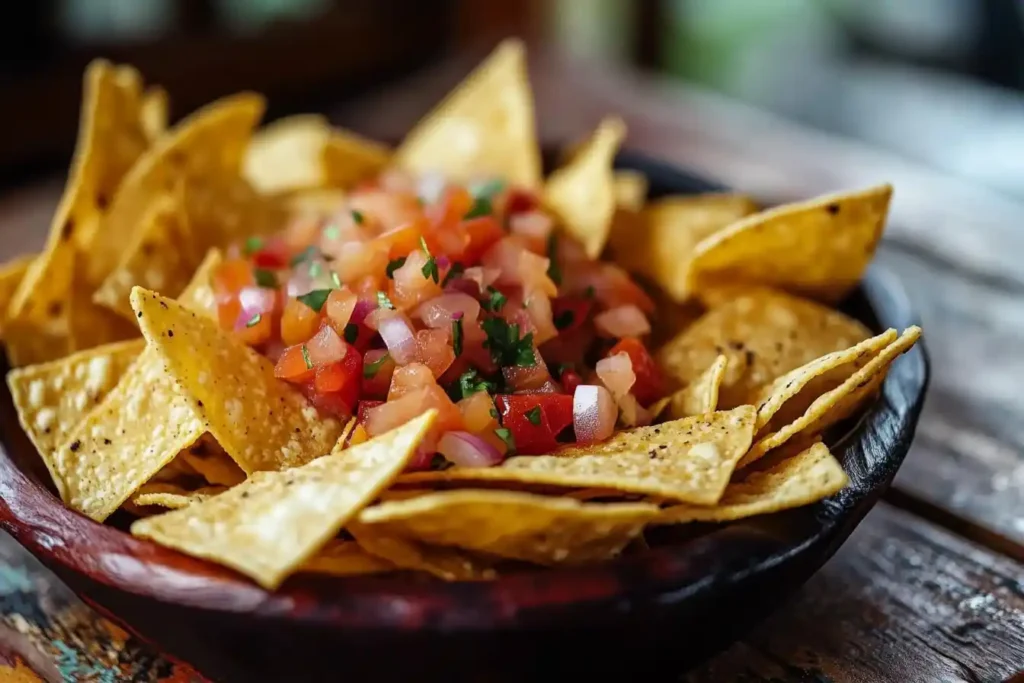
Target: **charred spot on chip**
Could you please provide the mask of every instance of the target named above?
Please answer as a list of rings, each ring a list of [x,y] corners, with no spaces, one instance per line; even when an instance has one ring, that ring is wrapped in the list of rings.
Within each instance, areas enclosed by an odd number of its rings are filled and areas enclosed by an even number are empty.
[[[155,245],[148,241],[144,241],[140,246],[141,252],[147,256],[152,256],[155,250]]]
[[[111,445],[112,443],[112,441],[108,438],[104,438],[103,441],[105,445]]]
[[[76,452],[80,449],[81,445],[81,441],[76,439],[77,440],[72,441],[69,447],[72,452]]]
[[[61,239],[65,241],[70,240],[73,235],[75,223],[73,218],[69,217],[66,221],[62,227],[61,234]]]
[[[51,301],[47,307],[47,311],[48,315],[55,318],[60,316],[63,311],[63,302],[59,301]]]
[[[103,193],[97,193],[96,198],[96,205],[101,211],[105,211],[109,205],[109,198]]]
[[[840,210],[840,206],[837,202],[833,202],[826,205],[826,210],[829,214],[834,216],[838,214]]]

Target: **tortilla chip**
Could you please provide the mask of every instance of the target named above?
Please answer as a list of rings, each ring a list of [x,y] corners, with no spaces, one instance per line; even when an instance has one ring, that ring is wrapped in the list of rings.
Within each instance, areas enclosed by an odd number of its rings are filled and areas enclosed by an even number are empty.
[[[295,191],[279,197],[286,212],[290,215],[320,220],[330,217],[339,212],[344,208],[347,195],[341,190],[334,188],[317,188],[319,189]]]
[[[132,505],[140,507],[159,507],[171,510],[177,510],[208,499],[223,492],[227,489],[222,486],[211,486],[190,490],[168,483],[146,483],[141,486],[138,491],[131,499]]]
[[[686,330],[661,348],[657,355],[659,363],[667,375],[685,385],[690,383],[722,354],[728,358],[727,369],[720,388],[718,409],[727,409],[754,402],[760,389],[782,375],[828,353],[845,349],[871,336],[870,331],[859,322],[839,312],[812,302],[765,289],[755,289],[737,295],[730,301],[709,311]]]
[[[200,179],[205,183],[220,176],[237,176],[252,132],[264,109],[264,98],[254,93],[241,93],[214,102],[192,114],[173,128],[139,159],[124,179],[97,234],[90,251],[88,281],[97,286],[115,269],[126,246],[131,244],[153,199],[192,177]]]
[[[501,557],[547,565],[558,564],[576,564],[608,559],[618,554],[658,512],[657,506],[641,503],[589,504],[566,498],[541,496],[529,493],[492,490],[454,490],[434,493],[408,500],[388,502],[365,509],[359,516],[360,523],[394,537],[409,539],[433,545],[450,546]]]
[[[780,446],[797,434],[813,435],[854,414],[876,393],[893,361],[912,347],[921,336],[920,327],[913,326],[905,330],[901,336],[886,347],[863,366],[847,378],[837,387],[819,396],[798,418],[781,428],[758,439],[741,461],[737,467],[744,467],[764,456],[769,451]]]
[[[336,419],[322,418],[298,391],[275,377],[273,363],[220,328],[214,321],[197,315],[176,302],[136,286],[130,297],[141,329],[149,344],[166,362],[170,373],[181,384],[187,398],[216,440],[248,475],[261,470],[276,470],[302,465],[330,450],[343,427]]]
[[[391,152],[386,146],[355,134],[349,131],[334,129],[330,134],[323,147],[320,160],[321,172],[326,185],[335,188],[349,189],[362,181],[374,178],[390,163]]]
[[[400,483],[407,484],[429,482],[506,482],[579,488],[598,487],[662,497],[673,500],[703,505],[714,504],[722,494],[737,462],[747,451],[752,441],[756,413],[751,405],[728,411],[619,432],[603,443],[562,449],[546,456],[519,456],[510,458],[499,466],[487,468],[453,468],[437,471],[411,473],[400,477]]]
[[[180,510],[137,521],[131,527],[132,533],[184,552],[234,568],[269,589],[273,589],[301,566],[340,531],[342,527],[395,478],[405,466],[423,437],[436,419],[437,411],[430,411],[404,425],[357,447],[342,451],[343,444],[337,444],[329,454],[299,467],[277,472],[260,472],[222,494]]]
[[[514,185],[535,188],[541,184],[541,158],[536,136],[533,98],[527,75],[524,46],[520,40],[509,39],[504,41],[451,93],[414,127],[395,154],[396,165],[416,173],[439,172],[453,181],[466,182],[478,178],[498,177]]]
[[[2,339],[3,330],[2,325],[5,321],[10,304],[17,289],[32,263],[39,256],[35,254],[27,254],[13,259],[0,266],[0,339]]]
[[[178,457],[209,484],[230,487],[241,483],[245,478],[245,474],[220,446],[211,435],[207,434],[181,452]]]
[[[169,97],[167,91],[157,85],[147,89],[142,98],[140,112],[141,126],[150,145],[166,133],[168,126]]]
[[[268,197],[259,193],[243,178],[228,174],[216,176],[185,183],[183,187],[185,209],[195,242],[194,248],[196,253],[205,253],[208,249],[217,247],[224,248],[253,236],[261,236],[279,232],[286,227],[288,215],[285,204],[278,197]]]
[[[570,163],[553,172],[548,179],[544,190],[545,204],[559,216],[568,232],[581,243],[590,259],[599,257],[607,241],[616,207],[616,200],[613,171],[614,158],[625,135],[625,126],[620,118],[608,118],[601,123],[591,138]]]
[[[670,420],[674,420],[711,413],[717,409],[719,389],[725,375],[727,360],[725,356],[718,356],[714,362],[690,384],[651,406],[651,412],[657,417],[664,417]]]
[[[756,211],[757,207],[751,198],[740,194],[712,194],[690,196],[670,196],[653,201],[644,207],[638,221],[617,224],[610,238],[610,244],[616,261],[628,270],[647,277],[677,302],[685,301],[690,295],[687,280],[687,262],[701,241],[732,223]]]
[[[175,298],[183,291],[204,253],[197,253],[191,228],[179,193],[160,195],[149,207],[131,245],[126,248],[116,269],[107,277],[94,294],[93,300],[130,320],[136,319],[128,300],[131,289],[136,284]]]
[[[51,472],[64,501],[72,508],[98,521],[102,521],[114,511],[134,492],[204,433],[205,425],[195,414],[189,400],[180,393],[172,376],[168,373],[155,350],[146,348],[116,386],[77,426],[53,455]]]
[[[616,207],[630,211],[637,212],[643,209],[648,192],[649,184],[645,175],[639,171],[627,170],[615,170],[613,174],[613,185],[616,203]]]
[[[223,259],[221,252],[217,249],[211,249],[192,275],[191,279],[178,298],[179,303],[191,310],[211,319],[216,319],[217,315],[216,303],[213,290],[213,275],[219,267]]]
[[[491,580],[497,577],[494,560],[474,555],[456,548],[433,546],[408,539],[388,535],[371,526],[351,522],[346,527],[362,548],[372,555],[388,562],[400,569],[425,572],[446,581],[460,581]]]
[[[49,467],[52,460],[52,453],[81,421],[114,387],[129,366],[145,347],[141,339],[91,349],[54,361],[13,370],[6,377],[21,425]]]
[[[298,571],[302,573],[322,574],[341,577],[350,576],[382,573],[395,571],[397,567],[393,563],[369,553],[354,541],[335,540],[330,542],[303,564]]]
[[[743,219],[703,240],[696,248],[687,273],[689,291],[697,291],[708,284],[731,283],[773,287],[828,303],[837,303],[858,283],[873,255],[884,228],[892,191],[890,184],[858,191],[827,195],[808,201],[780,206]]]
[[[752,472],[741,480],[730,484],[718,504],[712,507],[681,505],[663,509],[654,524],[668,524],[701,521],[730,521],[810,504],[836,493],[848,483],[848,477],[824,444],[816,443],[804,451],[765,470]]]
[[[254,135],[246,153],[243,163],[243,177],[259,192],[271,194],[299,189],[321,187],[326,183],[321,164],[321,158],[331,129],[325,116],[317,114],[302,114],[283,118],[264,127]]]
[[[75,256],[75,267],[72,288],[66,303],[68,315],[69,337],[69,349],[73,352],[139,337],[139,331],[133,320],[120,315],[93,301],[91,289],[85,280],[84,267],[89,255],[78,252]]]
[[[802,414],[815,398],[835,388],[898,337],[896,329],[890,329],[847,349],[830,353],[781,376],[760,390],[755,399],[758,410],[756,430],[760,431],[767,428],[773,432],[780,426],[791,422]],[[782,423],[772,429],[773,417]]]

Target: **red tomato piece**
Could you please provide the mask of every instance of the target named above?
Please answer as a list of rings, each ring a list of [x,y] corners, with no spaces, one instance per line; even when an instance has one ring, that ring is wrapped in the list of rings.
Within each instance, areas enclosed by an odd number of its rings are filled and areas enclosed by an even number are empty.
[[[578,373],[571,369],[567,369],[562,372],[560,379],[560,382],[565,392],[570,395],[574,395],[576,388],[583,383],[582,377]]]
[[[281,335],[283,342],[287,345],[294,345],[306,341],[316,334],[320,324],[319,314],[307,305],[296,299],[290,298],[285,305],[281,320]]]
[[[573,398],[570,394],[541,394],[497,395],[495,399],[504,427],[510,430],[515,442],[516,452],[523,454],[537,455],[547,453],[558,447],[557,435],[572,423]]]
[[[315,372],[311,363],[307,363],[308,349],[304,351],[305,344],[296,344],[285,349],[276,364],[274,372],[276,377],[294,383],[303,383],[314,378]]]
[[[374,363],[375,371],[370,378],[364,374],[362,381],[362,395],[376,399],[383,399],[387,397],[396,365],[385,349],[374,349],[366,352],[363,361],[363,369]],[[386,355],[386,359],[378,365],[375,365]]]
[[[649,405],[664,395],[662,372],[642,342],[635,338],[623,338],[608,352],[607,357],[623,352],[629,356],[636,379],[631,392],[643,406]]]
[[[530,211],[535,209],[540,205],[536,195],[526,190],[513,188],[508,193],[505,205],[505,213],[512,214]]]
[[[479,261],[484,252],[504,236],[504,232],[496,219],[491,216],[483,216],[471,219],[462,222],[461,226],[468,239],[468,245],[461,256],[466,267],[474,265]]]
[[[239,300],[239,294],[243,288],[255,285],[255,281],[252,269],[249,263],[242,259],[228,259],[222,263],[213,276],[213,287],[218,313],[218,320],[222,329],[233,330],[241,311],[241,304]]]
[[[553,320],[560,333],[568,333],[578,328],[585,323],[593,307],[593,300],[586,297],[569,295],[555,298],[551,302]]]

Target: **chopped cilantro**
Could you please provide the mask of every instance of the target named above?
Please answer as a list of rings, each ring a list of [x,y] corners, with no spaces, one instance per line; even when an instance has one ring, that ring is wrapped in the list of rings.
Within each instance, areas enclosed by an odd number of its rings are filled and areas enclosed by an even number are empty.
[[[491,179],[480,184],[470,189],[474,199],[474,203],[464,217],[466,219],[470,219],[489,215],[493,213],[493,198],[504,189],[505,183],[499,179]]]
[[[560,363],[555,367],[556,373],[556,377],[559,378],[568,370],[574,370],[574,364],[570,363]]]
[[[313,367],[307,346],[303,344],[300,349],[305,364],[307,369],[312,369]]]
[[[508,449],[507,455],[512,455],[514,452],[516,447],[514,438],[511,432],[508,428],[501,427],[494,430],[494,432],[506,445]]]
[[[558,264],[557,253],[557,235],[553,230],[548,237],[547,248],[547,256],[549,260],[549,266],[547,272],[548,277],[557,285],[562,285],[562,274]]]
[[[497,409],[498,408],[492,407],[489,412],[490,416],[497,420],[500,418],[500,415]]]
[[[386,274],[389,279],[393,279],[395,271],[405,265],[407,258],[403,256],[393,260],[389,261],[389,262],[386,268]]]
[[[387,362],[390,358],[390,354],[386,353],[375,361],[365,364],[363,370],[363,377],[366,379],[371,379],[375,377],[385,362]]]
[[[540,406],[535,406],[535,407],[526,412],[525,416],[530,423],[534,425],[541,425],[541,411]]]
[[[250,236],[245,240],[244,247],[244,253],[247,255],[251,255],[261,250],[263,247],[264,242],[262,238],[255,236]]]
[[[364,215],[360,211],[356,210],[352,210],[351,213],[353,219],[355,223],[361,225],[364,223],[365,219]]]
[[[574,314],[572,310],[565,310],[554,317],[554,325],[559,330],[563,330],[571,326],[574,321]]]
[[[246,323],[246,327],[249,328],[253,327],[260,323],[262,316],[259,312],[250,318]]]
[[[452,332],[452,344],[455,356],[458,357],[462,354],[463,348],[463,323],[460,315],[460,317],[451,321]]]
[[[306,294],[298,296],[297,299],[304,304],[315,311],[320,312],[332,290],[328,289],[319,289],[311,291]]]
[[[511,324],[500,318],[489,318],[480,323],[487,337],[483,345],[488,348],[494,362],[500,366],[508,366],[531,367],[536,364],[535,353],[533,346],[533,332],[529,333],[520,338],[520,329],[518,324]]]
[[[453,262],[442,283],[442,287],[446,286],[451,280],[460,276],[465,272],[465,266],[459,262]]]
[[[464,220],[467,220],[490,215],[493,211],[491,200],[487,197],[477,197],[469,210],[464,216]]]
[[[491,199],[505,189],[506,183],[501,179],[495,178],[473,184],[469,189],[472,196],[476,198],[481,197],[485,197]]]
[[[495,389],[495,384],[480,377],[476,369],[470,369],[462,374],[458,379],[457,386],[452,389],[457,392],[457,400],[468,397],[476,393],[481,392],[489,393]]]
[[[332,240],[337,240],[340,236],[340,230],[339,226],[335,223],[331,223],[325,227],[323,233],[325,237]]]
[[[493,287],[488,288],[489,297],[483,306],[485,309],[495,313],[499,312],[507,302],[507,297],[498,290]]]
[[[295,267],[304,262],[311,261],[316,258],[325,256],[316,246],[310,245],[290,260],[290,266]]]
[[[350,344],[354,344],[359,336],[359,329],[357,325],[353,323],[347,323],[343,331],[343,335],[346,342]]]
[[[379,308],[385,308],[394,310],[396,308],[384,291],[378,291],[376,295],[377,300]]]
[[[257,286],[265,288],[278,288],[278,281],[276,275],[273,271],[265,269],[258,268],[254,270],[254,276]]]
[[[436,260],[429,250],[425,240],[421,235],[420,240],[420,244],[423,251],[428,257],[426,262],[421,269],[424,278],[428,279],[432,279],[435,283],[439,283],[439,268]]]
[[[331,279],[336,288],[342,288],[342,283],[339,274],[335,271],[331,271]]]
[[[592,286],[588,286],[584,293],[587,299],[594,299],[596,295],[596,289]]]
[[[435,453],[432,458],[429,466],[430,470],[444,470],[453,466],[453,463],[449,461],[440,453]]]

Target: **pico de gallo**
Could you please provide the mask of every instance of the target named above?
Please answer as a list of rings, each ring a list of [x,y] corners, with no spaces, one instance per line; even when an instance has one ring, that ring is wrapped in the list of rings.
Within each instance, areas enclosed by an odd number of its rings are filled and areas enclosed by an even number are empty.
[[[359,418],[353,439],[372,437],[400,425],[433,407],[440,413],[431,437],[424,443],[409,469],[494,466],[513,454],[545,454],[567,443],[586,444],[606,440],[617,427],[648,424],[652,416],[646,408],[663,395],[663,378],[643,340],[650,331],[651,299],[619,266],[587,258],[581,246],[560,230],[535,193],[492,179],[461,186],[433,177],[414,178],[400,171],[389,171],[349,193],[344,208],[328,218],[298,217],[277,236],[252,238],[232,248],[214,278],[219,323],[275,363],[275,376],[298,387],[322,414]]]

